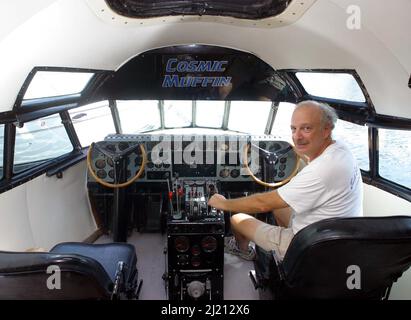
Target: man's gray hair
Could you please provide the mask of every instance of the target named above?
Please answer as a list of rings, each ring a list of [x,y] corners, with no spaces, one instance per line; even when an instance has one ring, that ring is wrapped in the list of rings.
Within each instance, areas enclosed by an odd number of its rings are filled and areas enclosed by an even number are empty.
[[[334,129],[336,123],[338,119],[338,116],[335,110],[327,104],[318,102],[313,100],[307,100],[301,102],[296,105],[295,109],[305,106],[315,106],[319,108],[322,112],[321,121],[322,126],[325,126],[326,124],[330,125],[331,129]]]

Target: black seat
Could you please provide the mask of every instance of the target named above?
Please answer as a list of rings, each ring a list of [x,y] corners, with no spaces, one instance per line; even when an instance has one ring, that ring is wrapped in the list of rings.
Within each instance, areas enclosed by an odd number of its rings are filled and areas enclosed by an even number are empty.
[[[139,289],[137,282],[138,274],[136,265],[137,259],[134,246],[123,243],[99,244],[91,244],[69,242],[56,245],[48,252],[0,252],[0,299],[102,299],[125,298],[137,298]],[[58,275],[56,266],[60,271]]]
[[[386,217],[336,218],[323,220],[308,226],[297,233],[290,244],[283,261],[278,260],[274,252],[269,252],[257,247],[257,258],[255,262],[255,275],[252,279],[259,290],[262,298],[286,299],[297,298],[322,299],[387,299],[392,285],[411,265],[411,216],[391,216]]]

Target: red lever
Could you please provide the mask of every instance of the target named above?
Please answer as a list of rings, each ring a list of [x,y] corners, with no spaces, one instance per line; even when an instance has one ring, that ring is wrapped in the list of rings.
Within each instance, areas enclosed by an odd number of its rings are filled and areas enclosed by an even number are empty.
[[[169,199],[172,200],[173,196],[173,192],[171,191],[169,191],[168,194]]]

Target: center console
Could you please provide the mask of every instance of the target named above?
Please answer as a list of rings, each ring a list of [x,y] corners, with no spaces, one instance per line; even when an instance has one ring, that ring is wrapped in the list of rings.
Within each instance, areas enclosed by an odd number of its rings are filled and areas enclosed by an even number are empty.
[[[224,243],[224,213],[207,206],[208,198],[218,191],[214,180],[200,179],[198,180],[177,180],[169,194],[171,213],[168,218],[167,225],[167,260],[168,264],[167,273],[169,300],[223,300]]]

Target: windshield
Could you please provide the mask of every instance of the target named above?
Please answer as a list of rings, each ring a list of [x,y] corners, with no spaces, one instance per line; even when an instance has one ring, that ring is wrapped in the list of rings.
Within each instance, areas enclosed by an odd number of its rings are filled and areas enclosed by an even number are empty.
[[[241,101],[173,100],[120,100],[113,103],[118,115],[119,127],[121,131],[117,133],[130,134],[135,134],[147,132],[160,132],[172,134],[192,133],[203,134],[229,133],[260,134],[269,133],[270,124],[273,120],[270,115],[274,106],[272,101]],[[109,101],[103,101],[83,106],[69,111],[73,123],[83,147],[87,146],[93,141],[103,140],[106,135],[116,133],[115,129],[112,118],[112,111],[109,106]],[[290,104],[290,109],[294,106]]]

